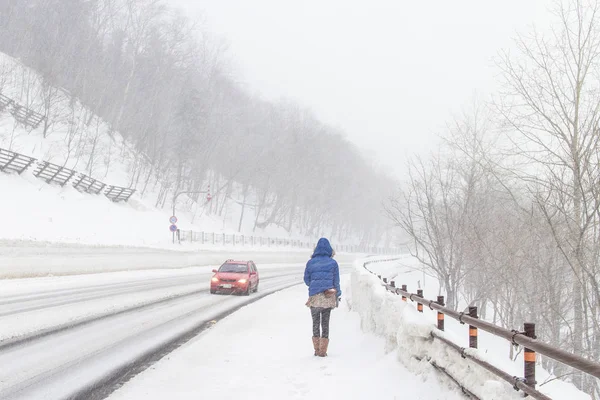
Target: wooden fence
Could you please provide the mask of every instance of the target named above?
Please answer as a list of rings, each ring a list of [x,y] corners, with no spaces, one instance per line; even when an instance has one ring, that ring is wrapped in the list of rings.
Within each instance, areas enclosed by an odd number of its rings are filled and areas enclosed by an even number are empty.
[[[70,182],[75,189],[91,194],[103,194],[113,202],[128,201],[135,192],[135,189],[133,189],[107,184],[75,170],[45,161],[39,161],[34,158],[8,150],[0,148],[0,172],[16,172],[20,175],[34,164],[36,165],[33,175],[49,184],[57,184],[63,187]],[[0,105],[2,105],[4,100],[0,99]]]
[[[44,119],[45,117],[41,114],[34,111],[18,103],[12,99],[0,93],[0,112],[6,111],[10,112],[17,121],[24,125],[29,126],[33,128],[37,128]]]
[[[37,167],[34,172],[34,176],[44,180],[49,184],[54,183],[58,184],[61,186],[65,186],[68,181],[77,173],[75,170],[69,169],[65,167],[45,161],[41,161],[37,163]]]
[[[135,189],[131,189],[117,186],[110,185],[107,189],[105,193],[106,197],[107,197],[114,202],[124,201],[128,201],[131,196],[135,193]]]
[[[79,174],[79,175],[73,185],[77,190],[83,191],[92,194],[98,194],[102,192],[106,188],[106,184],[102,182],[84,174]]]
[[[34,158],[10,151],[8,150],[0,149],[0,172],[16,172],[19,174],[23,173],[26,170],[35,162],[35,158]]]

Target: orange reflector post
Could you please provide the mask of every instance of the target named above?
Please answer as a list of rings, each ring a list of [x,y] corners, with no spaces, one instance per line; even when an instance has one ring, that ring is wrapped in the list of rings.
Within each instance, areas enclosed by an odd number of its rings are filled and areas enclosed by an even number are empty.
[[[524,350],[524,372],[525,382],[529,387],[535,388],[536,382],[535,374],[536,362],[536,352],[530,349],[526,348]],[[528,337],[534,339],[536,338],[535,333],[535,323],[524,323],[524,334]]]
[[[439,330],[444,331],[445,328],[444,323],[444,315],[442,312],[438,311],[437,316],[437,326]],[[437,296],[437,304],[442,305],[440,306],[445,306],[444,296]]]
[[[524,352],[524,360],[527,362],[536,362],[536,354],[537,353],[528,351],[529,352]]]
[[[472,348],[477,348],[478,346],[478,332],[477,327],[469,325],[469,347]],[[469,316],[474,318],[478,318],[477,311],[477,307],[474,307],[470,306],[469,309]]]

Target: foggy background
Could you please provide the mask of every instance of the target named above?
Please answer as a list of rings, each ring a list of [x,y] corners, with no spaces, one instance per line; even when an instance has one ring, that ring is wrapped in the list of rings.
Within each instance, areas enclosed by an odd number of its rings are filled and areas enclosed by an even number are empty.
[[[498,70],[494,61],[500,50],[514,48],[515,32],[527,33],[533,23],[545,30],[550,18],[548,8],[555,2],[548,0],[485,2],[472,0],[452,2],[438,0],[427,2],[400,2],[392,0],[359,1],[326,0],[289,1],[269,0],[167,0],[172,4],[208,25],[211,31],[227,43],[237,78],[251,90],[270,99],[291,98],[310,108],[327,123],[343,128],[350,140],[357,144],[366,156],[373,156],[395,174],[405,177],[407,156],[415,152],[425,154],[435,149],[438,134],[442,134],[452,117],[470,106],[474,97],[484,99],[498,89]]]

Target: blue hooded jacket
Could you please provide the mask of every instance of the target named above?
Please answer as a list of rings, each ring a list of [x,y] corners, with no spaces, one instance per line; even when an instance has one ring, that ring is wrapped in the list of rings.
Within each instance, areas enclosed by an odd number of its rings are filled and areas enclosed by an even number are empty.
[[[326,238],[320,238],[311,258],[307,263],[304,275],[304,282],[309,288],[309,297],[323,292],[334,287],[337,291],[336,296],[341,297],[339,269],[337,262],[332,258],[333,250],[329,242]]]

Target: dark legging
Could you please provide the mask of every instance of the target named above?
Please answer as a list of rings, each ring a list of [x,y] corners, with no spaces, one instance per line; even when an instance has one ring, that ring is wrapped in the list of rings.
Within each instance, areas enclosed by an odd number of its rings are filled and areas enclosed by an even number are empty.
[[[330,318],[331,308],[311,307],[311,312],[313,324],[313,336],[316,337],[328,338],[329,334],[329,324]],[[322,326],[322,334],[319,332]]]

